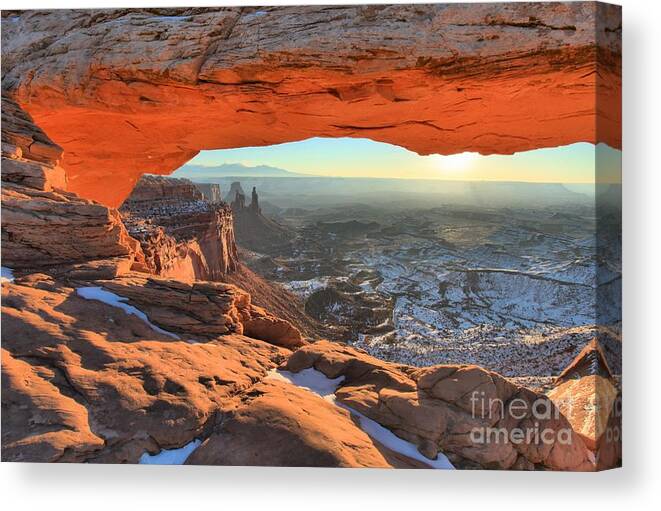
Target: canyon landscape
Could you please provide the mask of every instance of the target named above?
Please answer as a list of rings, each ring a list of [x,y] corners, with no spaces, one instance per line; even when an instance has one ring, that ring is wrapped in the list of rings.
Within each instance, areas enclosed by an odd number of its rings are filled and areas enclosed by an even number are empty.
[[[593,2],[2,11],[2,461],[380,468],[596,471],[621,466],[621,17],[620,7]]]

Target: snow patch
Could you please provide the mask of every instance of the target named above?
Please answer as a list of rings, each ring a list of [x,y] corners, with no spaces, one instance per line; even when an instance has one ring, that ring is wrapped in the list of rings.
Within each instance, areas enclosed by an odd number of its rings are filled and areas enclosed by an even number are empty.
[[[147,452],[143,453],[139,461],[139,464],[167,465],[183,465],[187,459],[194,450],[201,444],[201,440],[195,439],[181,448],[171,449],[165,449],[154,455],[149,455]]]
[[[307,280],[297,280],[281,283],[281,285],[301,298],[306,299],[316,291],[326,288],[329,282],[329,277],[320,277]]]
[[[9,268],[3,266],[2,265],[1,270],[0,282],[5,283],[5,282],[12,283],[14,280],[13,270]]]
[[[274,370],[269,373],[269,377],[288,382],[311,391],[326,399],[331,397],[334,402],[334,393],[344,380],[344,375],[334,379],[330,379],[321,372],[313,368],[308,368],[296,373],[285,371]]]
[[[181,339],[177,334],[162,329],[150,322],[146,314],[135,307],[125,303],[129,299],[106,290],[104,288],[96,286],[85,287],[77,288],[77,294],[85,299],[100,301],[114,307],[121,308],[127,315],[135,315],[149,326],[155,331],[175,339]]]
[[[347,410],[353,415],[358,417],[361,428],[372,438],[391,450],[402,454],[408,457],[422,462],[436,469],[452,470],[454,467],[445,455],[438,453],[435,460],[431,460],[420,453],[415,445],[402,439],[375,421],[365,416],[359,412],[341,403],[336,403],[337,405]]]
[[[311,391],[338,406],[345,409],[358,418],[361,429],[369,436],[389,449],[426,464],[436,469],[455,469],[445,455],[438,453],[436,460],[431,460],[420,453],[415,445],[398,437],[392,432],[375,421],[346,405],[337,401],[334,393],[344,380],[344,375],[334,379],[328,378],[321,372],[313,368],[309,368],[296,373],[274,370],[269,373],[268,377],[288,382]]]

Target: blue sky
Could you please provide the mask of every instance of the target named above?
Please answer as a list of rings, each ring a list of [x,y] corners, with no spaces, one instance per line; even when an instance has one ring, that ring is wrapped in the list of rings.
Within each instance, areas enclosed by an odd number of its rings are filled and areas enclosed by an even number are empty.
[[[422,156],[398,146],[357,138],[314,138],[303,141],[262,147],[251,147],[223,150],[203,151],[188,163],[192,164],[210,166],[226,163],[241,163],[248,166],[268,165],[296,172],[327,176],[337,176],[469,180],[486,180],[579,183],[590,183],[595,181],[594,161],[595,157],[595,146],[588,143],[579,143],[560,147],[540,149],[508,155],[481,156],[475,153],[465,153],[449,156],[434,155]],[[618,181],[621,162],[621,152],[603,145],[604,169],[600,181]],[[178,173],[184,178],[185,173]]]

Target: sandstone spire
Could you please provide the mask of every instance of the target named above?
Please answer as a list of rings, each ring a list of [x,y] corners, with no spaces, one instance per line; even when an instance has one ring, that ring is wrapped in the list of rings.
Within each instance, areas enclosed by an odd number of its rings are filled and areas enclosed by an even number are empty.
[[[259,206],[258,197],[255,186],[253,186],[252,193],[252,197],[250,207],[251,212],[255,213],[256,214],[261,214],[261,210]]]

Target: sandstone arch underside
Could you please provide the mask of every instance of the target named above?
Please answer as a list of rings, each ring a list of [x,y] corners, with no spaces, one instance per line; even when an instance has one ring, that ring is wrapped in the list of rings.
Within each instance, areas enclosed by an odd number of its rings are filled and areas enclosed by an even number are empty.
[[[120,205],[142,173],[170,173],[201,150],[273,144],[315,137],[365,137],[406,147],[421,154],[475,151],[485,154],[507,153],[583,141],[621,147],[619,13],[606,6],[580,2],[568,4],[538,4],[531,18],[529,8],[518,4],[387,6],[333,6],[197,9],[39,11],[2,13],[3,93],[11,95],[64,151],[61,165],[66,170],[69,190],[111,206]]]

